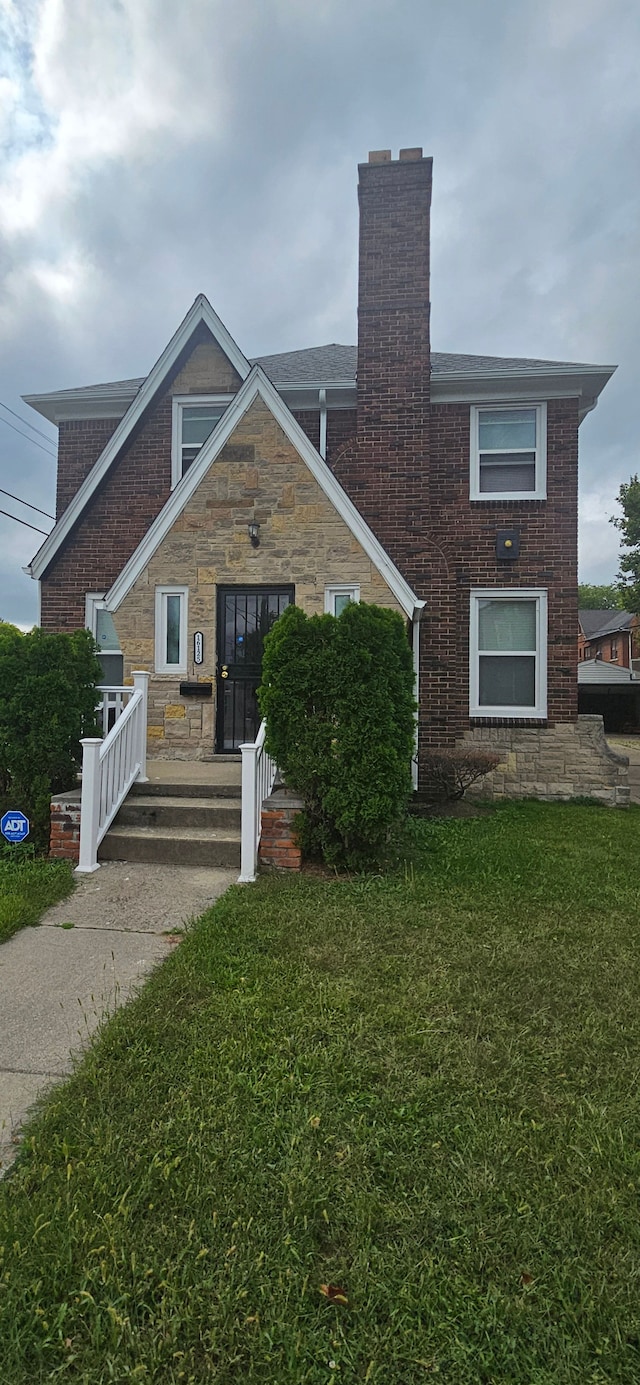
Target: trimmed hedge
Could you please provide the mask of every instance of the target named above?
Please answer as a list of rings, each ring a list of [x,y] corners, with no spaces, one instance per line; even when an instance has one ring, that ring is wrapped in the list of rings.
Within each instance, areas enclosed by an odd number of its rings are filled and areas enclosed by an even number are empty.
[[[36,628],[25,635],[11,625],[0,623],[0,809],[20,808],[29,816],[31,823],[30,841],[41,850],[48,847],[50,796],[74,787],[81,762],[80,737],[98,734],[95,708],[98,700],[96,685],[101,675],[101,667],[95,653],[95,643],[89,631],[79,630],[69,634],[50,634]]]
[[[277,762],[287,784],[305,800],[301,837],[304,852],[332,864],[358,869],[375,864],[384,852],[393,826],[405,812],[410,794],[415,712],[413,663],[403,619],[393,611],[362,603],[352,603],[337,618],[329,615],[308,617],[297,607],[288,606],[266,639],[259,696],[261,711],[267,722],[267,749]]]

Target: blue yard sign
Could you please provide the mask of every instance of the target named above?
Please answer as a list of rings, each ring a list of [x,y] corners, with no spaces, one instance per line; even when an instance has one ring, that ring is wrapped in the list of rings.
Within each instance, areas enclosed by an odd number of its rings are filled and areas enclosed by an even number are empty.
[[[19,810],[9,810],[2,817],[0,821],[0,830],[6,839],[11,842],[23,842],[29,834],[29,819]]]

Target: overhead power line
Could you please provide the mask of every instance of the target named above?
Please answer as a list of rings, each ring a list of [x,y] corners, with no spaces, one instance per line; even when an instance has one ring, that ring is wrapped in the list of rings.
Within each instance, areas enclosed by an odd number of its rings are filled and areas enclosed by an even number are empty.
[[[55,459],[56,453],[48,448],[44,447],[42,443],[39,443],[36,439],[31,437],[20,429],[8,419],[7,419],[0,415],[0,421],[28,440],[33,445],[39,448]]]
[[[19,518],[0,508],[0,514],[5,516],[37,532],[48,536],[48,531],[44,531],[38,527],[31,524],[30,523]]]
[[[55,520],[56,517],[38,507],[7,491],[0,487],[0,494],[5,495],[23,505],[51,519]]]
[[[0,406],[15,417],[18,421],[23,423],[33,431],[50,443],[52,442],[51,437],[38,428],[29,421],[16,412],[0,400]]]

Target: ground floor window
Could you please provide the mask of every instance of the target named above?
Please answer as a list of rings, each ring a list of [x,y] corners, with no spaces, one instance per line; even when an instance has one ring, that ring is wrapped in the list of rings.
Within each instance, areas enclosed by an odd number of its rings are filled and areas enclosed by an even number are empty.
[[[104,593],[87,593],[85,599],[85,626],[91,631],[98,646],[98,656],[102,669],[101,685],[116,686],[122,685],[123,673],[123,656],[111,613],[105,607]]]
[[[472,593],[470,615],[470,716],[482,717],[545,718],[547,713],[546,689],[547,593],[541,590],[487,589]]]
[[[187,608],[188,588],[180,586],[164,586],[156,588],[155,629],[155,667],[157,673],[184,673],[187,669]]]
[[[336,584],[325,587],[325,612],[338,617],[349,603],[360,601],[360,589],[358,584],[352,584],[340,585]]]

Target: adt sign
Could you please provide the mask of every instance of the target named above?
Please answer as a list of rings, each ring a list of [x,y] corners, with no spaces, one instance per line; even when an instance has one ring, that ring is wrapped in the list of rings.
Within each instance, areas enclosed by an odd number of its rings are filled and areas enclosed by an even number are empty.
[[[3,815],[0,821],[0,830],[6,839],[11,842],[22,842],[29,834],[29,819],[19,810],[10,810]]]

